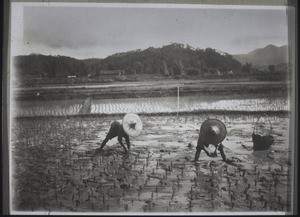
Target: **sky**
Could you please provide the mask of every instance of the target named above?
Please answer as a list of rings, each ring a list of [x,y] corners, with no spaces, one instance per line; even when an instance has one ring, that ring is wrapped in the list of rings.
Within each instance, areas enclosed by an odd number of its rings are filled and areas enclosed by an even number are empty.
[[[33,53],[38,53],[46,55],[57,55],[70,56],[78,59],[95,58],[104,58],[112,54],[151,47],[157,48],[172,43],[178,43],[187,44],[195,48],[204,49],[208,47],[232,54],[239,54],[248,53],[258,48],[264,47],[270,44],[281,46],[288,44],[286,7],[279,6],[268,7],[264,6],[257,7],[211,6],[186,5],[138,4],[79,4],[71,3],[67,4],[51,3],[29,4],[13,3],[11,17],[11,55],[27,55]]]

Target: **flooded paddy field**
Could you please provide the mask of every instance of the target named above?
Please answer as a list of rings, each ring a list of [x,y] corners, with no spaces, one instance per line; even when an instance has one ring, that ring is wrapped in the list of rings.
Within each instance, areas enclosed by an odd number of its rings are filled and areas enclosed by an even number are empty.
[[[195,87],[196,93],[190,94],[191,90],[182,91],[178,101],[177,92],[177,83],[167,87],[171,94],[166,96],[157,92],[159,97],[137,84],[136,91],[129,92],[137,97],[128,97],[128,86],[116,88],[114,97],[108,98],[111,87],[103,88],[101,93],[105,98],[94,95],[97,91],[91,87],[91,94],[71,98],[65,95],[56,99],[50,89],[43,93],[40,88],[32,90],[36,97],[32,101],[32,92],[27,92],[31,97],[14,101],[12,106],[11,141],[10,145],[12,168],[11,185],[12,205],[14,211],[43,212],[47,213],[64,212],[104,213],[121,212],[191,212],[270,211],[286,212],[291,209],[292,152],[291,127],[291,104],[285,87],[282,91],[274,84],[275,92],[254,88],[243,92],[233,91],[231,84],[223,84],[222,84],[217,95],[215,91],[202,93],[210,84]],[[224,122],[227,128],[227,136],[223,143],[227,157],[234,160],[234,164],[225,164],[220,155],[211,159],[202,152],[199,161],[193,162],[201,124],[208,118],[217,118]],[[101,153],[96,152],[114,120],[120,120],[128,112],[138,113],[143,123],[143,130],[140,136],[131,138],[131,149],[126,156],[122,147],[115,138],[109,141]],[[267,151],[253,151],[252,135],[256,120],[264,114],[268,115],[261,120],[274,138],[274,144]],[[140,88],[144,89],[145,95],[138,96]],[[54,98],[47,98],[51,92]],[[240,84],[234,87],[242,89]],[[225,94],[219,93],[225,88]],[[45,93],[45,98],[38,98]]]
[[[72,212],[215,212],[240,211],[289,211],[291,206],[291,162],[290,118],[289,114],[267,114],[272,124],[272,134],[275,140],[270,149],[265,151],[253,151],[252,135],[255,120],[259,118],[259,114],[229,114],[225,112],[215,113],[204,112],[200,114],[160,115],[139,114],[143,124],[143,130],[140,136],[131,138],[131,148],[128,154],[124,155],[124,150],[115,138],[109,141],[101,153],[95,152],[104,138],[113,120],[122,119],[123,115],[117,114],[106,116],[58,116],[14,118],[12,124],[11,156],[13,164],[11,182],[13,211]],[[208,118],[218,118],[224,122],[228,132],[224,144],[227,157],[236,160],[233,165],[224,163],[220,156],[213,158],[207,156],[202,152],[198,162],[193,162],[200,126]]]
[[[229,96],[240,97],[248,96],[252,94],[256,96],[261,95],[278,96],[282,96],[286,97],[288,92],[293,88],[293,84],[289,80],[275,81],[260,81],[249,79],[243,79],[211,79],[179,80],[175,79],[157,81],[139,82],[126,82],[107,84],[99,84],[89,85],[85,84],[81,85],[71,85],[67,86],[63,85],[56,85],[37,87],[20,87],[14,86],[13,89],[12,97],[17,100],[36,101],[45,101],[63,99],[67,100],[78,99],[78,98],[83,99],[90,97],[96,99],[109,99],[132,98],[166,97],[175,97],[180,91],[180,96],[211,96],[220,95],[226,98]]]
[[[90,97],[84,99],[64,100],[66,99],[46,101],[16,101],[12,111],[14,117],[26,117],[49,116],[69,116],[81,114],[94,114],[101,115],[122,114],[130,112],[147,114],[158,113],[194,112],[203,111],[209,111],[214,110],[252,112],[256,111],[260,112],[289,111],[291,106],[289,98],[279,97],[267,97],[250,96],[243,98],[220,96],[185,96],[180,98],[174,97],[159,97],[137,98],[104,99],[94,99]]]

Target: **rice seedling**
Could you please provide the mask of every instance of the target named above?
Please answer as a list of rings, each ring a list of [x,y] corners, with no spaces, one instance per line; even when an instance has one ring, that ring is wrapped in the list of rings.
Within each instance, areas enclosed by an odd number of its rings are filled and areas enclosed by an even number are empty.
[[[102,196],[102,203],[105,204],[105,199],[106,201],[105,195],[104,193]]]
[[[81,129],[86,129],[86,139],[90,138],[91,132],[83,125],[86,124],[94,128],[93,123],[104,126],[94,121],[82,121],[78,118],[75,122],[71,118],[68,123],[60,120],[44,122],[48,124],[44,127],[41,121],[26,127],[41,128],[36,131],[28,130],[29,135],[37,135],[31,141],[34,148],[41,147],[35,152],[39,155],[48,150],[49,160],[46,165],[40,158],[35,162],[41,162],[46,167],[36,167],[34,173],[40,176],[49,176],[48,180],[52,184],[45,187],[45,191],[39,189],[37,185],[32,187],[32,194],[30,188],[24,195],[29,194],[35,202],[34,209],[42,209],[43,197],[52,198],[54,204],[49,203],[45,209],[55,208],[56,210],[60,208],[60,202],[62,202],[62,210],[72,210],[65,205],[65,200],[63,195],[68,195],[71,205],[76,211],[76,202],[78,210],[92,210],[96,211],[100,209],[105,212],[107,203],[111,212],[118,209],[113,204],[120,204],[120,199],[130,194],[131,190],[127,191],[119,188],[115,181],[110,182],[117,177],[121,177],[125,181],[123,169],[118,168],[122,165],[121,154],[117,158],[118,152],[114,152],[109,156],[109,150],[92,158],[87,151],[81,151],[83,147],[90,148],[91,146],[84,139],[84,132],[79,132],[81,125]],[[204,171],[208,172],[208,176],[213,177],[213,186],[210,191],[220,186],[220,178],[215,166],[211,165],[212,171],[201,166],[196,169],[195,174],[191,176],[191,171],[195,168],[189,165],[185,165],[184,161],[179,165],[173,162],[183,158],[172,158],[172,156],[181,155],[173,150],[168,156],[168,160],[163,167],[167,170],[160,170],[160,162],[157,153],[161,154],[155,146],[151,147],[151,152],[147,152],[146,148],[137,145],[135,148],[143,150],[144,162],[139,161],[137,156],[128,159],[133,166],[131,169],[126,171],[127,179],[134,187],[138,187],[146,183],[154,188],[147,187],[143,190],[149,199],[155,199],[157,196],[164,206],[168,206],[168,200],[177,200],[175,190],[168,192],[167,187],[172,186],[180,190],[180,194],[187,194],[190,200],[195,200],[199,197],[200,189],[203,196],[209,192],[210,198],[212,194],[215,199],[207,202],[208,207],[214,209],[218,207],[216,200],[222,202],[226,201],[224,195],[204,190],[203,185],[205,181],[201,179]],[[273,174],[273,179],[270,183],[272,196],[271,200],[265,194],[266,200],[270,201],[275,200],[279,208],[285,199],[285,196],[281,194],[283,185],[281,182],[276,183],[276,174],[262,170],[263,176],[259,176],[248,173],[241,170],[239,174],[234,172],[234,176],[229,175],[230,166],[225,167],[225,175],[221,176],[227,181],[226,187],[231,186],[222,192],[230,195],[234,195],[242,189],[246,192],[245,196],[246,200],[233,201],[238,210],[244,205],[250,209],[251,193],[255,195],[260,187],[263,191],[259,193],[264,195],[265,187],[264,182],[258,179],[264,176],[268,178]],[[188,123],[199,123],[204,117],[193,118],[189,115]],[[158,182],[151,178],[151,182],[145,178],[149,175],[156,175],[159,177]],[[167,198],[159,197],[160,193],[166,191],[171,194]],[[93,203],[95,198],[100,198],[100,207]],[[237,188],[232,188],[237,180],[244,181],[243,183],[239,182]],[[159,117],[162,122],[166,122],[169,118]],[[95,183],[98,183],[94,190],[90,190]],[[78,133],[70,134],[71,128]],[[51,140],[51,149],[43,143],[48,145]],[[50,152],[57,152],[51,155],[53,160],[50,159]],[[21,161],[18,167],[22,167],[24,163]],[[251,183],[251,191],[246,187]],[[103,205],[103,195],[107,197]],[[19,135],[23,137],[23,142],[26,143],[25,136]],[[253,210],[256,208],[254,203],[251,205]],[[85,205],[84,200],[88,200],[89,204]],[[154,123],[156,119],[148,117]],[[179,118],[184,123],[185,117]],[[38,183],[33,180],[27,183]],[[75,201],[79,201],[83,205],[81,206]],[[57,147],[62,147],[58,153]],[[67,149],[73,151],[68,154]],[[109,199],[111,197],[115,198],[115,201]],[[135,210],[134,205],[130,210]],[[149,155],[152,151],[155,155]],[[129,163],[126,160],[125,167]],[[55,197],[57,197],[57,203],[55,203]],[[118,205],[118,207],[122,210],[122,206]],[[27,199],[23,196],[22,201]],[[283,176],[278,176],[281,180]],[[205,184],[209,186],[211,182]],[[282,195],[282,199],[277,198]],[[275,205],[271,205],[275,210]],[[152,206],[147,206],[147,210]],[[190,190],[191,185],[194,189]],[[52,134],[52,140],[49,139]],[[145,166],[148,161],[148,167]],[[173,207],[168,210],[172,211]],[[183,140],[187,139],[183,136]],[[188,180],[192,181],[187,183]]]
[[[190,213],[191,211],[192,213],[192,201],[190,200],[188,205]]]
[[[263,208],[267,208],[268,206],[268,201],[264,201],[264,205]],[[270,208],[271,208],[271,207],[270,206]]]

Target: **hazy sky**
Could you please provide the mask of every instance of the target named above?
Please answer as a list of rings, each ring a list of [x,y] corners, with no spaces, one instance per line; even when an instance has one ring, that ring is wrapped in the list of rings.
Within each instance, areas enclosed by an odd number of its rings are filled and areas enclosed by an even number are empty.
[[[63,5],[57,4],[13,5],[12,16],[12,55],[40,53],[47,55],[66,55],[81,59],[86,58],[102,58],[115,53],[138,49],[145,49],[149,47],[159,47],[172,43],[181,43],[204,49],[209,47],[233,54],[247,53],[257,48],[272,44],[279,46],[287,44],[287,19],[285,7],[262,8],[246,9],[229,7],[223,8],[210,7],[202,8],[191,4],[181,8],[161,5],[153,7],[125,4],[118,5],[86,4],[79,7],[75,4]]]

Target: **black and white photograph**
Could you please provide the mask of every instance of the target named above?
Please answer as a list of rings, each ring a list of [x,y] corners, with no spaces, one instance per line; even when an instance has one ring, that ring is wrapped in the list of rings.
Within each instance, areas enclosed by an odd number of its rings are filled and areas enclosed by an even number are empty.
[[[296,100],[295,7],[287,5],[267,5],[172,3],[146,3],[62,2],[40,1],[10,1],[9,23],[8,110],[9,208],[10,214],[41,214],[45,215],[64,214],[145,214],[183,214],[187,215],[248,213],[253,214],[292,214],[295,209],[296,150]]]

